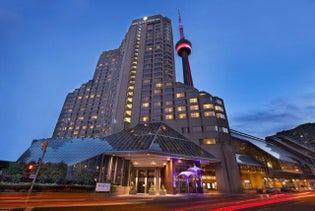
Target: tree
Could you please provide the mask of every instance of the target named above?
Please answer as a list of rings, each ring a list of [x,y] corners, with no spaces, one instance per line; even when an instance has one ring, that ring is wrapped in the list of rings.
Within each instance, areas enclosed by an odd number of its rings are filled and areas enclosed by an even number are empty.
[[[43,163],[40,171],[38,177],[38,181],[41,183],[63,183],[65,180],[67,172],[67,166],[66,164],[62,162],[58,163],[53,163],[47,162],[49,163]]]
[[[9,178],[10,181],[16,183],[20,182],[23,177],[23,176],[27,174],[27,167],[26,163],[14,162],[15,163],[10,163],[7,168],[4,169],[2,174],[3,174],[4,177]]]
[[[91,185],[95,184],[95,178],[97,178],[97,172],[95,171],[89,171],[86,166],[87,165],[81,164],[76,164],[74,167],[74,173],[75,179],[78,184]]]

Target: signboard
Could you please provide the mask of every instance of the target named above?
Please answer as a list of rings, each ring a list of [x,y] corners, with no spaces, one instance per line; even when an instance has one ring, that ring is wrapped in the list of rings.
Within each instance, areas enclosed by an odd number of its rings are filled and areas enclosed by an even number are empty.
[[[111,184],[109,183],[97,183],[96,186],[95,191],[98,192],[109,192],[110,190],[110,188]]]
[[[35,178],[35,174],[30,174],[29,177],[29,179],[34,179]]]

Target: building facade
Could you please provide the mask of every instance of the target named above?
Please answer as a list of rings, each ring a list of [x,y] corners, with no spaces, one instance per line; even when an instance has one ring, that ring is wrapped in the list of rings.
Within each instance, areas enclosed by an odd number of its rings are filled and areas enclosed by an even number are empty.
[[[200,91],[193,87],[188,57],[191,51],[191,43],[182,36],[175,48],[183,61],[183,71],[186,79],[184,83],[176,82],[175,70],[173,37],[171,19],[159,15],[133,20],[119,48],[103,52],[97,63],[93,79],[84,84],[73,92],[69,93],[64,104],[53,134],[52,138],[71,138],[104,137],[133,127],[140,123],[146,123],[163,122],[182,134],[193,142],[218,158],[220,163],[212,167],[215,172],[215,180],[220,180],[217,188],[223,192],[235,192],[240,191],[238,168],[231,145],[228,120],[223,100],[204,91]],[[189,42],[189,47],[185,46]]]
[[[182,58],[184,82],[176,82],[174,48],[171,20],[160,15],[156,15],[133,20],[123,40],[117,49],[105,51],[101,54],[96,66],[93,78],[67,95],[55,128],[52,138],[35,140],[18,161],[23,162],[36,162],[41,156],[41,143],[48,141],[48,145],[43,162],[65,162],[68,167],[67,178],[75,180],[74,171],[80,165],[99,176],[93,178],[98,182],[112,181],[125,193],[132,189],[139,193],[148,193],[152,186],[157,191],[164,185],[169,193],[186,193],[205,192],[215,190],[221,192],[239,192],[243,190],[273,185],[282,185],[295,182],[296,186],[309,185],[315,177],[314,152],[302,146],[295,145],[291,139],[275,136],[269,137],[264,140],[230,129],[223,99],[199,90],[193,86],[192,74],[188,57],[192,50],[192,44],[184,37],[183,26],[179,17],[180,38],[175,46],[177,54]]]

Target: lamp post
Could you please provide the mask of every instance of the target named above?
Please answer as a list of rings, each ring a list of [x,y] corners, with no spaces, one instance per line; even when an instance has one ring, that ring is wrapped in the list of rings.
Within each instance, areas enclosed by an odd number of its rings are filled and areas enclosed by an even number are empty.
[[[33,187],[38,175],[39,171],[41,167],[42,162],[45,155],[48,143],[48,141],[43,141],[41,144],[41,149],[43,153],[41,157],[42,158],[39,158],[38,162],[38,166],[36,170],[36,172],[30,187],[28,191],[28,193],[29,195],[32,191]]]

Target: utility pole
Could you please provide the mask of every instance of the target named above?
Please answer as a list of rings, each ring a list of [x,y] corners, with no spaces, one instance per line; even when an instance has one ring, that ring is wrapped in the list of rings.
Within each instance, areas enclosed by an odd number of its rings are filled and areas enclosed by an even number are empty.
[[[39,171],[41,167],[42,162],[45,155],[48,143],[48,141],[44,141],[40,144],[42,144],[41,149],[43,151],[43,155],[42,153],[41,159],[40,157],[38,161],[38,166],[36,170],[36,172],[31,185],[28,191],[28,194],[31,194],[33,187],[38,175]]]

